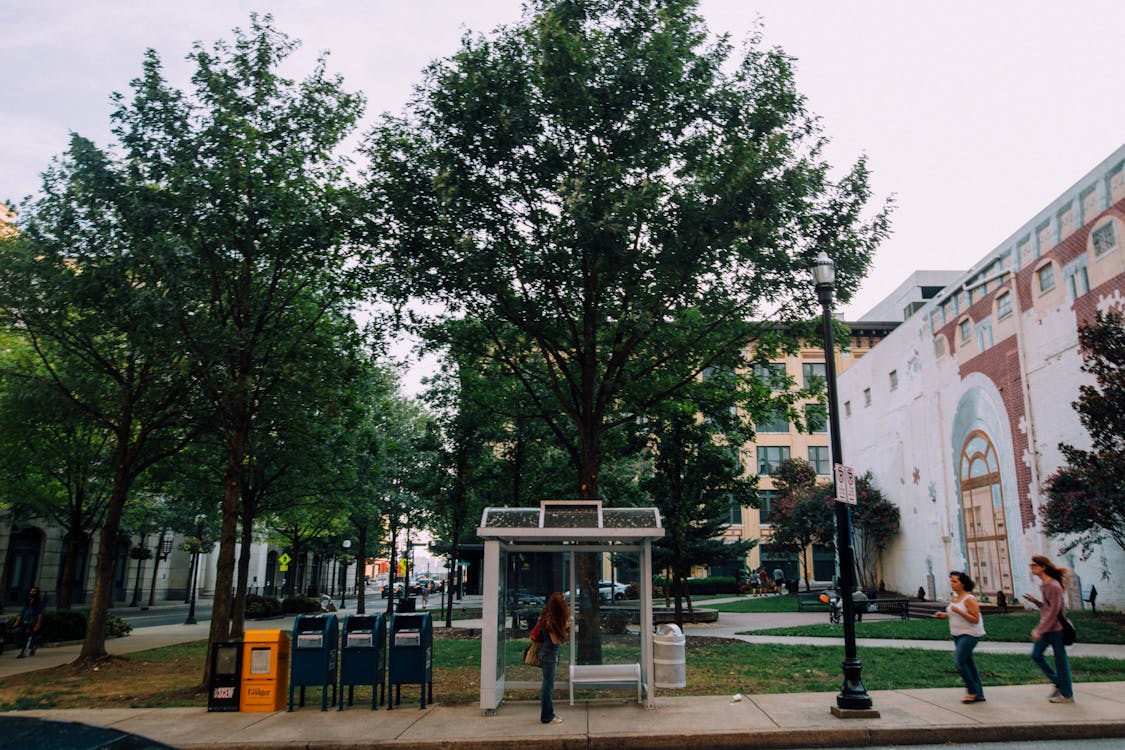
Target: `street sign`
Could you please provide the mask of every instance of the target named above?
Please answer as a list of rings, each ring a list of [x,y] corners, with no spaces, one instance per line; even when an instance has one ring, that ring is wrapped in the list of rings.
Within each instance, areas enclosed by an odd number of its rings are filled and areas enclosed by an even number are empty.
[[[834,464],[835,473],[836,501],[854,505],[857,503],[857,497],[855,479],[855,473],[853,467],[847,466],[840,464]]]
[[[287,552],[283,552],[278,558],[279,570],[283,572],[287,571],[292,558]]]

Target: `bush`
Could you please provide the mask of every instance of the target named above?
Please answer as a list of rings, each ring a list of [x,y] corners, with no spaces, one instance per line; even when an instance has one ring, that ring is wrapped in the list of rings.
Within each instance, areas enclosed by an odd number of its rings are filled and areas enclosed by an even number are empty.
[[[249,619],[259,619],[273,617],[281,614],[283,610],[282,602],[277,597],[265,597],[255,594],[251,594],[246,597],[245,608],[245,616]]]
[[[322,610],[319,598],[299,597],[286,597],[281,603],[281,612],[284,614],[299,614],[318,613]]]
[[[48,610],[44,613],[39,635],[40,643],[59,643],[85,639],[89,609],[71,609],[69,610]],[[125,619],[114,615],[108,615],[106,622],[106,637],[121,637],[129,634],[133,628]],[[15,628],[16,615],[5,618],[7,636],[6,641],[14,644],[18,639],[19,635]]]
[[[701,579],[690,578],[687,581],[691,596],[709,594],[739,594],[739,584],[734,576],[715,576]],[[654,580],[654,597],[662,599],[665,595],[664,589],[665,581],[664,576],[656,576]],[[667,585],[673,585],[670,578]]]

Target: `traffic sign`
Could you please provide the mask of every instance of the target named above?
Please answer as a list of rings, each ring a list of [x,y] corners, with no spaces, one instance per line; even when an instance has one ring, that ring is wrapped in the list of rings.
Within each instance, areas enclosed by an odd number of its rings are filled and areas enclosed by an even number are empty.
[[[836,501],[853,505],[857,505],[857,497],[854,468],[840,464],[834,464],[835,475]]]
[[[278,562],[282,565],[287,565],[291,562],[292,558],[288,554],[287,552],[283,552],[278,558]]]

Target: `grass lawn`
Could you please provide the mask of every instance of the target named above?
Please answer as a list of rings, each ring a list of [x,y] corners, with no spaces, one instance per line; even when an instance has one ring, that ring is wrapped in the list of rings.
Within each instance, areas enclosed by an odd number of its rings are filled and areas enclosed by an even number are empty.
[[[13,676],[0,680],[0,711],[39,708],[83,708],[205,706],[207,693],[199,687],[207,645],[203,641],[107,659],[96,671],[76,671],[70,665]],[[841,682],[841,648],[755,644],[689,636],[686,656],[687,688],[669,694],[692,695],[725,695],[839,690]],[[950,653],[909,649],[870,648],[862,650],[864,684],[870,690],[961,686],[952,665]],[[472,704],[479,700],[480,640],[459,632],[458,637],[438,637],[434,644],[434,696],[442,704]],[[986,685],[1047,683],[1026,655],[980,654],[977,660]],[[1079,657],[1070,659],[1075,681],[1125,681],[1125,660]],[[509,679],[538,680],[539,671],[521,664],[520,654],[527,641],[513,640],[507,643]],[[606,662],[637,660],[637,647],[626,639],[620,643],[606,643],[603,651]],[[417,687],[402,686],[403,705],[418,701]],[[369,687],[355,689],[355,703],[361,707],[370,701]],[[306,689],[306,704],[319,702],[319,688]],[[565,684],[565,667],[560,664],[560,684]],[[529,691],[513,697],[533,697]]]
[[[897,619],[866,620],[856,623],[856,636],[862,638],[876,638],[938,640],[950,639],[948,622],[934,618],[903,620]],[[1097,615],[1084,611],[1069,613],[1076,628],[1080,642],[1091,643],[1125,644],[1125,614],[1104,611]],[[1003,615],[985,615],[986,640],[1001,641],[1030,642],[1030,632],[1039,621],[1036,613],[1011,613]],[[843,625],[825,622],[809,625],[744,631],[760,635],[778,635],[842,637]]]

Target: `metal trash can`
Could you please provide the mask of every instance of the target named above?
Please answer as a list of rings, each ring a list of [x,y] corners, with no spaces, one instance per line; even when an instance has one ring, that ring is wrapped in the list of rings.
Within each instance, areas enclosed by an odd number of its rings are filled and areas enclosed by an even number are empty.
[[[658,627],[653,637],[654,665],[654,683],[656,688],[673,689],[686,688],[685,636],[676,624],[665,624]]]

